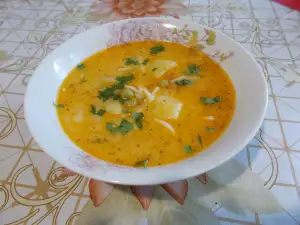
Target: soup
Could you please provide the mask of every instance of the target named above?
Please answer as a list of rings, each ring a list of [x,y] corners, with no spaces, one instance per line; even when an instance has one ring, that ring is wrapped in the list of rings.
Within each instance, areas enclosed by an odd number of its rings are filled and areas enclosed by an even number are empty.
[[[198,50],[176,43],[156,41],[141,41],[111,47],[95,54],[88,58],[71,71],[60,87],[56,103],[57,111],[61,125],[65,132],[74,143],[89,154],[108,162],[123,165],[139,167],[148,167],[168,164],[180,161],[192,156],[204,150],[220,137],[232,119],[235,106],[235,91],[230,79],[223,69],[208,56]]]

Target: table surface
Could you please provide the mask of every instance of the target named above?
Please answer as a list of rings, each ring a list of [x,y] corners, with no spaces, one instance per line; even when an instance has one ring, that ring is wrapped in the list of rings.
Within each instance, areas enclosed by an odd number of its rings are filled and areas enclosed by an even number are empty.
[[[29,132],[24,119],[23,102],[27,84],[34,70],[48,53],[73,36],[90,28],[110,20],[116,20],[129,17],[148,16],[171,16],[206,25],[219,30],[239,42],[255,56],[268,81],[269,86],[269,102],[266,117],[262,126],[253,140],[232,160],[223,166],[223,171],[217,170],[207,173],[208,179],[207,184],[198,183],[202,189],[211,187],[213,181],[222,186],[224,195],[212,191],[199,200],[199,213],[204,219],[197,223],[188,220],[185,224],[264,224],[269,225],[300,224],[300,70],[300,13],[268,0],[144,0],[137,1],[131,0],[99,0],[94,3],[90,0],[5,0],[0,2],[0,224],[75,224],[79,218],[91,213],[91,217],[103,213],[104,206],[97,208],[90,207],[88,184],[89,180],[80,175],[59,180],[57,172],[61,169],[60,165],[48,156],[34,140]],[[244,167],[238,179],[232,179],[233,170],[238,170]],[[189,197],[192,190],[190,179],[186,202],[192,201]],[[261,181],[267,194],[261,195],[259,190]],[[136,224],[148,224],[142,217]],[[261,206],[260,202],[271,202],[272,204]],[[165,222],[164,224],[176,224],[176,222]],[[148,213],[147,218],[151,219]]]

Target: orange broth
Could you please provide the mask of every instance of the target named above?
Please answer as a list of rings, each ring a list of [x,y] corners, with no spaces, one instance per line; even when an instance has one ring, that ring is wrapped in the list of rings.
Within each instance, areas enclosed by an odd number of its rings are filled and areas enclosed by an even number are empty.
[[[65,132],[81,149],[98,158],[117,164],[131,166],[155,166],[168,164],[180,161],[192,156],[204,150],[219,138],[229,124],[233,116],[235,105],[235,90],[229,77],[223,69],[207,55],[190,47],[175,43],[155,41],[141,41],[111,47],[95,54],[85,60],[70,72],[60,87],[57,99],[57,112],[61,125]]]

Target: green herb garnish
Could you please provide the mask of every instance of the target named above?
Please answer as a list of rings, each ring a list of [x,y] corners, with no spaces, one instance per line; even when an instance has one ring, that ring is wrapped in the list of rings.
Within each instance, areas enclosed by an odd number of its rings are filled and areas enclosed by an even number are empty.
[[[132,118],[135,119],[136,125],[138,128],[142,130],[143,128],[143,122],[144,114],[141,112],[135,113],[137,112],[133,112],[132,114]]]
[[[205,130],[211,133],[215,132],[216,130],[216,128],[206,127],[205,126]]]
[[[153,72],[157,70],[159,68],[153,68],[152,70]]]
[[[114,93],[116,89],[111,87],[107,88],[106,88],[100,91],[99,90],[98,98],[104,101],[108,101],[107,100],[114,97],[115,95],[115,93]]]
[[[148,59],[144,59],[146,60],[143,60],[142,64],[145,65],[151,60]]]
[[[133,80],[134,79],[134,75],[132,74],[128,76],[117,77],[115,80],[119,82],[111,86],[100,91],[97,97],[102,100],[105,101],[106,101],[109,99],[111,99],[119,101],[120,103],[124,103],[128,100],[123,98],[119,95],[115,94],[115,91],[119,89],[123,89],[125,86],[125,84]]]
[[[62,104],[57,104],[53,102],[54,107],[59,108],[64,108],[64,105]]]
[[[190,145],[186,145],[185,147],[184,145],[184,151],[189,154],[193,153],[192,152],[192,147]]]
[[[94,115],[96,115],[102,117],[105,113],[106,111],[102,109],[97,110],[95,106],[96,105],[90,105],[90,112]]]
[[[157,54],[164,51],[165,50],[163,45],[158,45],[153,47],[150,49],[150,51],[151,55],[156,54]]]
[[[122,89],[126,86],[125,85],[124,83],[118,83],[113,85],[110,87],[116,90],[117,89]]]
[[[115,95],[113,98],[113,100],[119,101],[120,103],[124,104],[128,99],[123,98],[119,95]]]
[[[149,160],[142,160],[144,161],[140,161],[135,164],[135,167],[142,167],[147,168],[147,163],[148,165]]]
[[[85,68],[85,65],[81,63],[82,64],[78,64],[77,67],[77,69],[82,70]]]
[[[202,146],[203,146],[202,141],[202,137],[198,134],[197,133],[197,137],[198,143]]]
[[[176,84],[180,86],[187,86],[195,84],[196,83],[192,81],[187,79],[181,79],[183,80],[178,80],[174,82]]]
[[[125,58],[124,63],[126,65],[140,65],[140,64],[138,60],[133,58]]]
[[[121,121],[119,126],[115,126],[117,125],[111,123],[107,123],[106,127],[108,131],[109,130],[112,133],[121,133],[123,135],[127,134],[129,132],[134,128],[133,124],[128,121],[129,120],[123,119],[121,120],[123,121]]]
[[[217,96],[213,98],[201,97],[200,96],[200,100],[206,105],[214,104],[219,102],[223,99],[219,96]]]
[[[132,74],[128,76],[117,77],[116,80],[117,82],[118,80],[119,84],[125,84],[133,80],[134,79],[134,75]]]
[[[199,73],[200,66],[198,66],[195,64],[191,64],[188,66],[188,70],[183,72],[185,73],[183,74],[188,75],[198,75]]]

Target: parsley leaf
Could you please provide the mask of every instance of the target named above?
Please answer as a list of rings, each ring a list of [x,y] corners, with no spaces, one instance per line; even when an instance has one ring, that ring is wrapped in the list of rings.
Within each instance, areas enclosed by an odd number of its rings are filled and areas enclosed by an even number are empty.
[[[128,121],[129,120],[123,119],[121,120],[123,121],[121,121],[119,126],[115,126],[117,125],[111,123],[107,123],[106,127],[108,131],[109,130],[112,133],[121,133],[123,135],[127,134],[129,132],[134,128],[133,124]]]
[[[57,104],[53,102],[53,106],[57,108],[64,108],[64,105],[62,104]]]
[[[97,110],[95,106],[94,105],[90,105],[91,108],[90,111],[93,115],[96,115],[102,117],[105,113],[106,111],[102,109]]]
[[[103,100],[104,102],[111,98],[113,98],[115,95],[114,90],[115,92],[115,88],[109,87],[110,88],[106,88],[100,91],[99,90],[98,98]]]
[[[105,110],[101,109],[98,110],[96,115],[100,116],[100,117],[104,115],[106,112]]]
[[[153,47],[150,49],[150,51],[151,55],[156,54],[157,54],[164,51],[165,49],[163,45],[158,45]]]
[[[196,83],[192,81],[187,79],[181,79],[183,80],[178,80],[174,82],[176,84],[180,86],[187,86],[195,84]]]
[[[113,89],[123,89],[125,86],[126,85],[122,83],[118,83],[111,86]]]
[[[138,60],[133,58],[125,58],[124,63],[126,65],[140,65],[140,64]]]
[[[198,133],[197,135],[197,139],[199,144],[203,147],[202,138]]]
[[[78,64],[77,67],[77,69],[82,70],[85,68],[85,65],[81,63],[82,64]]]
[[[216,130],[216,128],[206,127],[205,126],[205,130],[211,133],[215,132]]]
[[[147,163],[148,165],[149,160],[142,160],[144,161],[140,161],[135,164],[135,167],[142,167],[147,168]]]
[[[111,132],[112,133],[116,133],[116,129],[117,129],[115,125],[111,123],[107,123],[106,126],[107,130]]]
[[[116,77],[116,81],[120,82],[118,83],[121,84],[125,84],[133,80],[134,79],[134,75],[132,74],[128,76]]]
[[[192,147],[190,145],[186,145],[185,147],[184,145],[184,151],[189,154],[193,153],[192,152]]]
[[[183,74],[188,75],[198,75],[199,73],[200,66],[198,66],[195,64],[191,64],[188,66],[188,70],[183,72],[185,73]]]
[[[200,100],[206,105],[214,104],[219,102],[223,99],[219,96],[217,96],[213,98],[201,97],[200,96]]]
[[[90,105],[91,109],[90,110],[91,113],[95,115],[97,112],[97,110],[95,106],[94,105]]]
[[[115,91],[118,89],[123,89],[125,86],[125,84],[133,80],[134,79],[134,75],[132,74],[128,76],[116,77],[116,81],[118,81],[119,82],[111,86],[100,91],[97,97],[101,100],[105,101],[104,102],[111,98],[120,102],[120,103],[124,103],[128,100],[123,98],[119,95],[115,94]]]
[[[119,95],[115,95],[113,98],[113,100],[119,101],[122,105],[123,104],[128,100],[124,98],[123,98]]]
[[[136,125],[138,128],[142,130],[143,128],[143,122],[144,114],[141,112],[135,113],[137,112],[133,112],[132,114],[132,118],[135,119]]]
[[[148,59],[144,59],[146,60],[143,60],[142,64],[145,65],[151,60]]]

